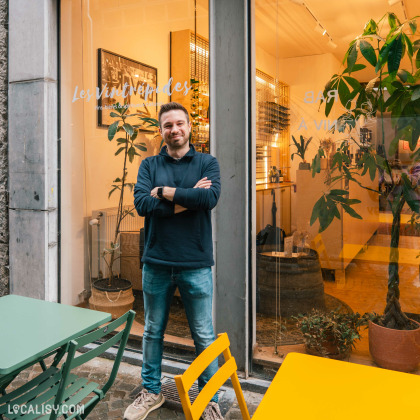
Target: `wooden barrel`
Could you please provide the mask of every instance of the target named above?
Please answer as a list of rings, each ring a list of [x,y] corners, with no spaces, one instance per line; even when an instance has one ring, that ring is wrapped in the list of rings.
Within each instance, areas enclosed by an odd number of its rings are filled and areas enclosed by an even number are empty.
[[[316,251],[310,250],[309,255],[301,255],[297,257],[282,257],[274,256],[269,252],[257,254],[257,312],[268,315],[276,315],[276,300],[280,299],[277,313],[285,317],[310,312],[313,308],[323,310],[325,310],[325,303],[324,288],[321,269],[318,255]]]

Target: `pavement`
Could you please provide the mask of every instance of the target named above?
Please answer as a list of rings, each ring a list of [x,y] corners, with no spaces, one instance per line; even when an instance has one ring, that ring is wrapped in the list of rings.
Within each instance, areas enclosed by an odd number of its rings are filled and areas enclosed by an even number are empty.
[[[118,419],[122,420],[125,409],[133,400],[135,396],[141,389],[141,367],[122,362],[120,366],[118,374],[114,383],[104,399],[99,403],[88,417],[89,420]],[[86,377],[90,380],[99,383],[104,383],[107,379],[113,365],[111,360],[98,357],[72,371],[80,376]],[[219,401],[222,413],[226,420],[242,419],[241,413],[237,403],[233,389],[223,386]],[[170,420],[173,419],[186,419],[179,404],[170,402],[165,404],[160,408],[152,412],[147,418],[152,419]],[[13,388],[21,386],[41,372],[41,367],[37,365],[23,371],[19,375],[6,390],[10,392]],[[261,393],[248,391],[244,391],[244,396],[251,416],[255,411],[263,396]],[[173,383],[173,376],[164,372],[165,381],[172,387]]]

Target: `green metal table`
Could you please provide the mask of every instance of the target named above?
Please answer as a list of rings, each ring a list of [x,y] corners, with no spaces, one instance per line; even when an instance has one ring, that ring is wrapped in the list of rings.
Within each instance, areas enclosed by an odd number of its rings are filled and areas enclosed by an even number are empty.
[[[19,372],[24,368],[41,360],[52,351],[58,349],[73,339],[111,320],[111,315],[107,313],[14,295],[8,295],[0,298],[0,389],[2,379]]]

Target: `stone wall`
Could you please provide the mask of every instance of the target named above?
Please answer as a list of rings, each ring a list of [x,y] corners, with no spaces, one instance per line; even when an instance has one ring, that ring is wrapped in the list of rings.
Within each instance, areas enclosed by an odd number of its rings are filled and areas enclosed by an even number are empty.
[[[9,225],[8,220],[9,216],[8,209],[8,70],[8,64],[7,60],[8,54],[8,0],[0,0],[0,296],[8,293],[9,289],[9,272],[8,268],[9,262]]]

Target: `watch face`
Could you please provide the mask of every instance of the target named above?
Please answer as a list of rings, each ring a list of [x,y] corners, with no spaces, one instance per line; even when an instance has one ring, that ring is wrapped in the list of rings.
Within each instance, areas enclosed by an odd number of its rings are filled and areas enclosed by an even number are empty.
[[[159,198],[162,198],[163,196],[163,187],[159,187],[157,191],[157,194]]]

